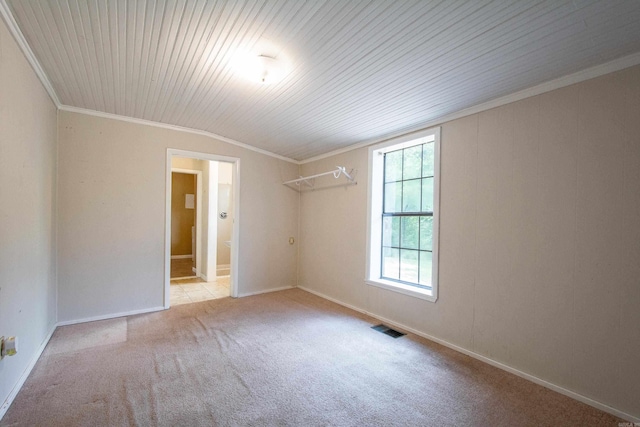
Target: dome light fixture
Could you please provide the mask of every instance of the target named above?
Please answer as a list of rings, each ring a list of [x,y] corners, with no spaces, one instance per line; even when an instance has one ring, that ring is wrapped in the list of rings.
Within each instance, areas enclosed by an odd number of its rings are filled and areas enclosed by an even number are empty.
[[[256,76],[258,81],[263,84],[277,83],[285,76],[285,70],[281,62],[276,59],[276,58],[264,55],[258,55],[256,61]]]
[[[287,75],[287,70],[286,61],[280,60],[274,56],[263,54],[252,54],[243,56],[237,65],[238,71],[248,80],[262,84],[273,84],[282,80]]]

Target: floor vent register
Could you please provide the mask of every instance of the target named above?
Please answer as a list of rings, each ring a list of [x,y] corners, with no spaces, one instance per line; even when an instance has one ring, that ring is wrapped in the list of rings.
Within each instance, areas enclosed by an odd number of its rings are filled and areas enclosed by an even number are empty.
[[[394,338],[398,338],[407,335],[403,333],[388,327],[388,326],[381,324],[380,325],[372,326],[372,329],[383,333]]]

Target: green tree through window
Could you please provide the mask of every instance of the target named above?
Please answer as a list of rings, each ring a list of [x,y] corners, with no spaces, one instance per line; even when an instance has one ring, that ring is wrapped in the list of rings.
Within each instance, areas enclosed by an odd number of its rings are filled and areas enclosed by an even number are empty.
[[[384,153],[384,180],[383,187],[381,278],[402,282],[431,290],[432,282],[434,191],[434,142],[428,142],[423,144]]]

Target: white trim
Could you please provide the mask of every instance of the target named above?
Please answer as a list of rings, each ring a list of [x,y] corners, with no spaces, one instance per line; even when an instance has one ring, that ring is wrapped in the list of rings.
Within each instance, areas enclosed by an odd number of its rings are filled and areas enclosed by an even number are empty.
[[[215,161],[208,161],[208,190],[207,247],[207,258],[205,261],[207,274],[213,277],[217,277],[217,269],[218,223],[219,171],[219,162]]]
[[[201,135],[213,138],[218,140],[285,161],[300,165],[313,162],[379,143],[402,137],[413,138],[413,135],[429,128],[454,120],[554,90],[628,68],[640,64],[640,53],[636,53],[602,64],[598,65],[507,95],[448,114],[433,119],[414,128],[382,137],[368,140],[302,160],[297,160],[286,157],[210,132],[152,121],[65,105],[56,104],[61,110],[107,118]],[[0,0],[1,4],[6,0]]]
[[[59,109],[62,105],[50,81],[29,45],[20,29],[12,13],[5,0],[0,0],[0,12],[10,32],[27,60],[33,69],[55,106]]]
[[[368,285],[374,286],[413,297],[426,300],[434,303],[437,299],[431,292],[425,289],[414,286],[406,285],[402,283],[381,279],[368,279],[364,281]]]
[[[232,145],[275,158],[292,163],[298,164],[298,161],[293,159],[270,152],[220,135],[211,132],[190,128],[143,119],[136,118],[82,108],[65,105],[61,105],[59,109],[65,111],[115,120],[123,121],[137,124],[155,127],[199,135],[215,139]]]
[[[189,259],[193,257],[193,255],[191,254],[187,254],[185,255],[171,255],[171,259]]]
[[[526,89],[448,114],[435,118],[412,129],[378,138],[365,141],[299,161],[300,165],[331,157],[375,144],[391,140],[399,137],[408,136],[408,137],[425,129],[436,126],[464,117],[521,100],[548,92],[611,73],[640,64],[640,52],[579,71]]]
[[[328,296],[324,294],[311,289],[304,286],[299,285],[297,288],[310,293],[327,300],[335,303],[342,306],[367,315],[375,318],[379,319],[379,317],[363,309],[357,307],[353,305],[349,304]]]
[[[294,286],[283,286],[285,287],[281,287],[264,290],[256,291],[255,292],[243,293],[236,296],[241,298],[245,297],[263,294],[280,291],[287,290],[295,288]]]
[[[387,325],[400,330],[408,332],[437,343],[503,370],[559,393],[598,409],[634,423],[640,423],[640,419],[617,409],[557,385],[494,360],[441,339],[368,311],[364,310],[352,305],[345,303],[321,293],[299,285],[298,288],[322,298],[371,317]]]
[[[413,129],[358,143],[326,153],[299,161],[283,156],[210,132],[152,121],[61,104],[59,99],[49,79],[39,63],[16,22],[5,0],[0,0],[0,12],[11,33],[57,108],[61,110],[107,118],[201,135],[217,139],[224,142],[285,161],[300,165],[313,162],[391,139],[406,135],[450,121],[526,98],[537,95],[634,66],[640,64],[640,52],[623,57],[576,72],[502,97],[433,119]]]
[[[135,315],[156,312],[165,310],[165,307],[159,306],[161,307],[156,307],[136,310],[132,310],[132,311],[109,314],[80,319],[58,322],[57,326],[65,326],[70,325],[90,322],[104,320]]]
[[[368,160],[369,172],[367,194],[367,233],[366,240],[367,244],[366,259],[365,284],[375,286],[432,302],[436,302],[438,297],[439,236],[439,225],[440,165],[440,127],[435,127],[410,135],[405,136],[370,146],[368,150]],[[380,277],[381,263],[383,194],[384,172],[384,160],[381,154],[430,142],[434,143],[434,174],[432,252],[432,265],[431,290],[422,289],[385,279]]]
[[[240,165],[241,159],[234,157],[178,149],[168,148],[166,158],[165,187],[165,278],[163,287],[164,291],[164,308],[170,308],[170,267],[171,245],[171,187],[172,157],[179,157],[191,158],[201,160],[224,162],[232,163],[232,186],[234,206],[234,213],[232,233],[231,261],[230,278],[230,296],[237,297],[239,292],[237,283],[238,273],[240,213]]]
[[[28,365],[7,397],[0,407],[0,421],[4,416],[8,409],[21,389],[42,354],[58,325],[53,325],[53,326],[46,337],[43,341]]]
[[[234,210],[232,232],[232,241],[230,251],[230,262],[231,266],[230,271],[230,296],[237,297],[239,292],[238,274],[239,266],[240,216],[240,159],[237,159],[232,170],[232,187],[234,206]]]

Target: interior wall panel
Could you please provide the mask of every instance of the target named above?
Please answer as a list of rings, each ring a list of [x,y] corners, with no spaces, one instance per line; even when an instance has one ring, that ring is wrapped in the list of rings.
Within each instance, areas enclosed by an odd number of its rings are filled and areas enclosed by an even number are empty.
[[[623,345],[621,333],[620,315],[611,315],[620,312],[625,274],[624,263],[624,239],[625,233],[623,212],[625,140],[623,126],[626,106],[624,101],[626,91],[634,89],[625,86],[618,74],[612,77],[595,79],[587,82],[579,97],[577,194],[576,217],[576,285],[574,297],[574,323],[583,327],[575,328],[572,338],[577,348],[588,348],[590,351],[576,351],[574,358],[574,380],[577,388],[583,390],[585,394],[592,394],[594,389],[613,401],[622,393],[617,384],[620,354],[614,354],[614,362],[603,365],[601,361],[610,355],[613,349]],[[590,370],[592,375],[586,376],[577,374]]]
[[[623,270],[630,273],[625,275],[620,297],[620,324],[622,329],[627,331],[622,340],[622,344],[616,350],[620,356],[620,362],[617,375],[620,392],[620,399],[626,407],[631,408],[635,405],[636,397],[640,395],[640,382],[631,375],[625,375],[637,366],[637,355],[640,349],[640,312],[637,308],[637,304],[640,299],[640,243],[640,193],[639,189],[640,177],[640,121],[637,114],[640,109],[640,90],[630,90],[625,92],[624,127],[625,132],[624,183],[623,197],[624,205],[624,250],[625,254]],[[624,87],[640,88],[640,74],[635,73],[625,73],[620,77],[624,79]]]
[[[578,124],[579,86],[571,86],[540,96],[539,134],[538,142],[540,157],[537,165],[538,209],[537,237],[532,243],[537,250],[537,274],[533,275],[535,292],[533,303],[532,321],[537,330],[530,345],[536,350],[531,356],[532,370],[541,372],[542,379],[552,379],[563,386],[574,387],[572,362],[576,347],[573,342],[573,301],[577,287],[575,276],[577,171],[578,165]]]
[[[477,177],[478,159],[478,116],[470,116],[459,120],[455,126],[446,123],[442,128],[442,139],[448,143],[441,146],[441,188],[453,188],[457,190],[441,193],[441,214],[440,225],[441,235],[447,235],[447,239],[440,238],[440,257],[446,259],[450,259],[451,263],[441,263],[439,273],[441,281],[445,283],[452,282],[459,286],[440,289],[439,300],[444,304],[459,307],[457,311],[440,310],[441,314],[439,321],[432,324],[425,324],[424,329],[434,334],[441,333],[445,340],[459,343],[466,348],[471,348],[473,341],[473,305],[475,289],[476,249]]]
[[[18,354],[0,360],[0,418],[6,410],[9,396],[15,396],[18,385],[30,366],[36,359],[53,330],[57,315],[56,250],[57,246],[56,225],[56,189],[57,111],[2,19],[0,19],[0,337],[17,336]]]

